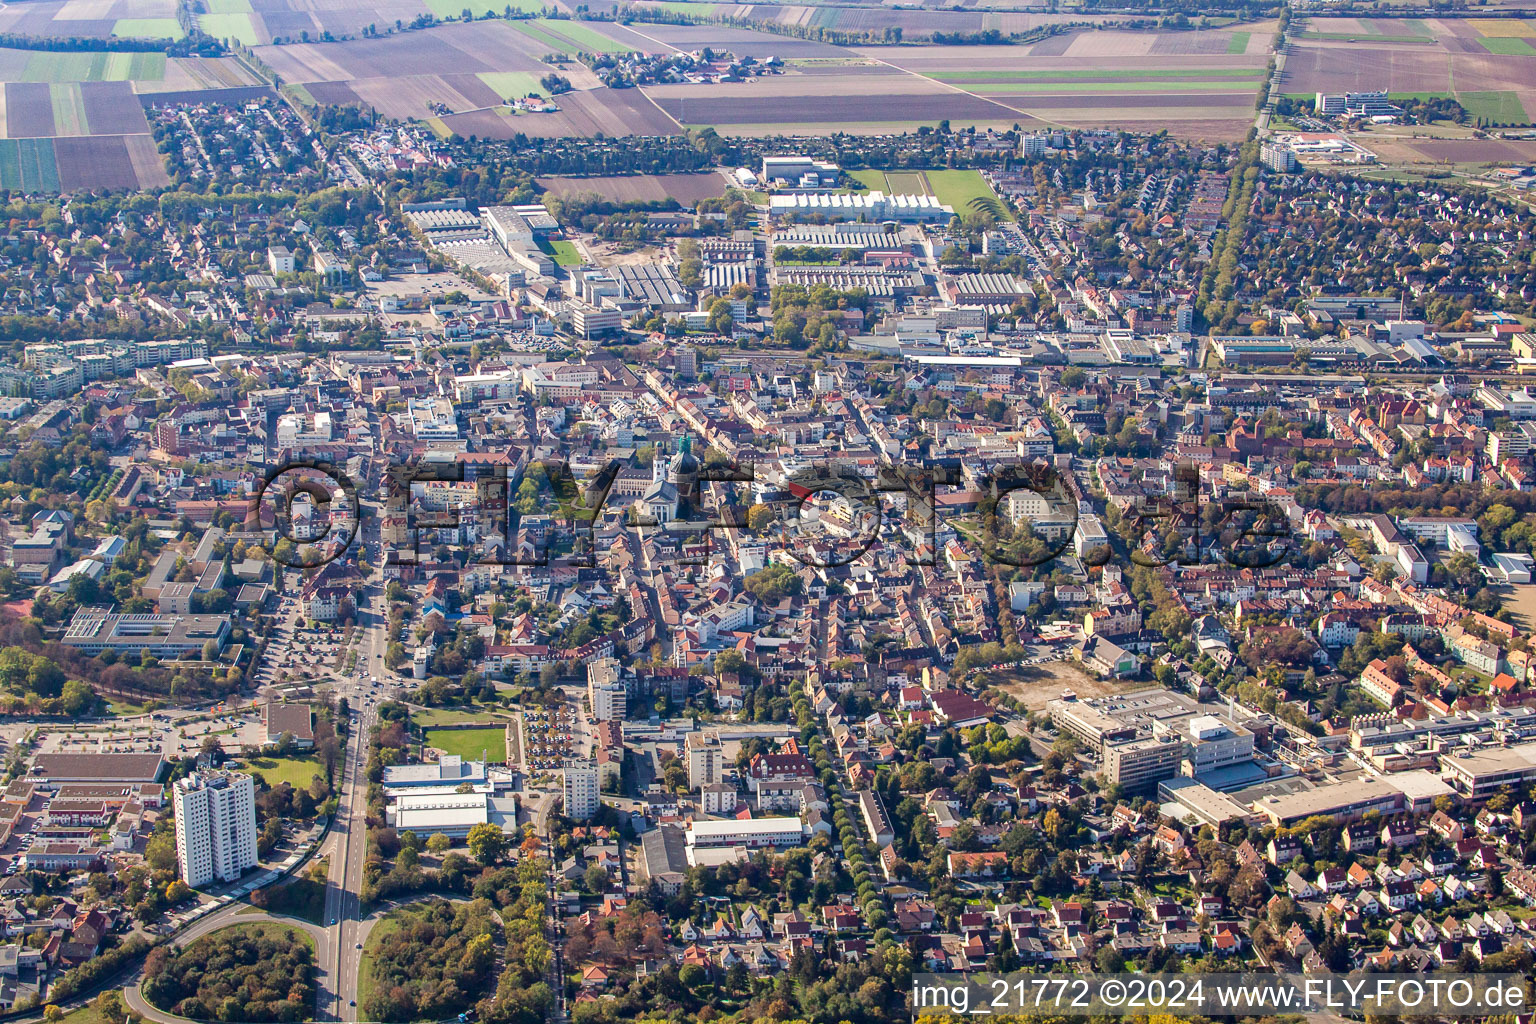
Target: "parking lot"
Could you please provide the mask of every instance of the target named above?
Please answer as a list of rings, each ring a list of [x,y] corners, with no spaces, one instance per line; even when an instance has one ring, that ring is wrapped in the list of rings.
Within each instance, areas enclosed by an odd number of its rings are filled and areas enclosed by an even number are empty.
[[[530,773],[562,767],[564,760],[573,754],[576,711],[571,705],[562,703],[551,708],[528,709],[522,712],[522,749],[520,753],[525,769]]]

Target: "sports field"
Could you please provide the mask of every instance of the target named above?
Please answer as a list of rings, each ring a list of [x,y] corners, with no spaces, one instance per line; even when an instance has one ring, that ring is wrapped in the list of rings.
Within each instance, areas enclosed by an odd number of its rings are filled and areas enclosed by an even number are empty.
[[[483,728],[455,729],[429,729],[425,737],[426,745],[439,750],[448,755],[456,755],[468,760],[480,761],[482,754],[490,761],[503,763],[506,759],[505,729],[502,725]]]

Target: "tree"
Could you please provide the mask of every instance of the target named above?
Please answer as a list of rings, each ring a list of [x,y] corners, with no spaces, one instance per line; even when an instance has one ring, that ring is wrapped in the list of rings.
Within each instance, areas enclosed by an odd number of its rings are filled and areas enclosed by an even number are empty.
[[[752,533],[760,533],[776,520],[776,516],[772,508],[765,504],[758,503],[751,506],[747,514],[747,526]]]
[[[434,833],[428,839],[426,843],[427,850],[435,855],[441,856],[444,853],[451,847],[451,839],[442,833]]]
[[[497,862],[507,849],[506,838],[498,826],[488,822],[475,825],[468,834],[466,842],[470,853],[483,865],[490,866]]]

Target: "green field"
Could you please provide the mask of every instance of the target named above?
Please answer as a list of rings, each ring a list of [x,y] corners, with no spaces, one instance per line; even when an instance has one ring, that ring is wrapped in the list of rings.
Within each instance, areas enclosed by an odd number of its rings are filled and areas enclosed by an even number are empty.
[[[518,20],[510,23],[514,28],[538,42],[551,48],[555,51],[562,53],[573,54],[579,51],[579,47],[569,40],[558,37],[543,28],[541,22],[537,20]]]
[[[1251,37],[1251,33],[1245,31],[1233,32],[1227,51],[1229,55],[1236,55],[1245,53]]]
[[[499,714],[488,709],[483,711],[477,708],[470,710],[461,710],[442,708],[412,709],[411,718],[413,724],[424,729],[453,724],[486,724],[499,720],[512,721],[511,716],[502,710]]]
[[[1334,41],[1351,41],[1392,43],[1408,45],[1417,44],[1432,44],[1435,40],[1430,36],[1404,35],[1388,35],[1365,32],[1359,33],[1323,32],[1303,31],[1298,37],[1305,40]]]
[[[1518,93],[1511,91],[1469,91],[1457,93],[1456,98],[1471,116],[1484,118],[1493,124],[1514,124],[1521,125],[1530,123],[1531,117],[1524,106]]]
[[[596,53],[618,53],[631,52],[633,48],[611,38],[581,22],[566,20],[553,20],[537,19],[537,24],[547,31],[555,33],[575,43],[580,50]]]
[[[116,20],[113,25],[112,34],[126,38],[134,37],[179,39],[185,37],[185,31],[175,18],[129,18]]]
[[[976,170],[929,170],[924,173],[933,192],[942,203],[952,206],[957,214],[962,215],[966,212],[976,210],[971,201],[980,198],[994,201],[998,212],[1005,221],[1013,219],[1005,204],[997,200],[996,194]]]
[[[892,195],[909,195],[928,194],[929,188],[921,171],[895,171],[885,173],[886,185],[884,191]]]
[[[1479,44],[1491,53],[1498,55],[1515,56],[1536,56],[1536,48],[1523,38],[1513,37],[1485,37],[1477,40]]]
[[[297,788],[307,788],[312,778],[323,770],[315,757],[274,757],[251,758],[246,765],[251,771],[260,773],[271,787],[275,788],[286,782]]]
[[[433,15],[441,19],[461,17],[463,11],[467,6],[473,11],[473,4],[467,4],[461,0],[425,0],[426,5]]]
[[[548,92],[539,84],[539,76],[530,72],[484,72],[476,76],[503,99],[526,96],[532,92],[543,97]]]
[[[244,13],[211,13],[199,15],[199,23],[204,32],[217,39],[232,39],[248,46],[260,45],[261,39],[250,14]]]
[[[261,900],[260,905],[243,909],[239,914],[252,914],[261,912],[298,918],[320,926],[324,924],[324,906],[326,886],[309,878],[306,873],[287,882],[261,890],[261,895],[254,898]]]
[[[89,134],[90,130],[88,123],[81,90],[79,83],[56,83],[49,86],[53,110],[56,136],[71,136]]]
[[[1208,80],[1227,79],[1263,79],[1268,73],[1263,69],[1233,68],[1198,69],[1106,69],[1039,71],[1009,70],[969,70],[943,71],[926,76],[942,81],[964,82],[969,81],[1029,81],[1094,79],[1135,80],[1192,79]]]
[[[59,192],[59,180],[55,152],[51,138],[0,139],[0,187],[30,191]]]
[[[140,53],[35,52],[28,54],[18,81],[59,83],[68,82],[158,80],[165,78],[166,55],[158,52]]]
[[[467,760],[481,761],[483,750],[486,760],[503,763],[507,759],[504,727],[495,726],[486,728],[464,729],[430,729],[426,734],[425,743],[450,755],[457,755]]]
[[[248,14],[253,13],[253,8],[249,0],[204,0],[207,12],[211,14]]]
[[[545,239],[540,241],[539,246],[540,250],[551,257],[558,266],[579,266],[583,261],[576,248],[572,242],[565,240],[553,240]]]
[[[844,172],[856,180],[868,190],[886,191],[888,187],[886,176],[884,171],[876,169],[865,169]]]

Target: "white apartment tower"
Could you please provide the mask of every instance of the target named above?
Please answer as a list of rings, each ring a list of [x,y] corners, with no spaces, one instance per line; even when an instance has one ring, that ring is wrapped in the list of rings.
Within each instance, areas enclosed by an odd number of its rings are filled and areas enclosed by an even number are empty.
[[[231,772],[206,772],[193,774],[176,782],[173,795],[178,865],[183,879],[189,886],[200,887],[215,881],[232,881],[257,863],[257,835],[254,782],[250,775]]]
[[[622,670],[617,661],[611,658],[600,658],[588,663],[587,667],[589,703],[593,720],[597,722],[621,721],[626,717],[627,701],[626,687],[621,680]]]
[[[596,815],[600,805],[600,776],[595,762],[583,760],[566,761],[564,768],[564,814],[572,820],[587,820]]]

